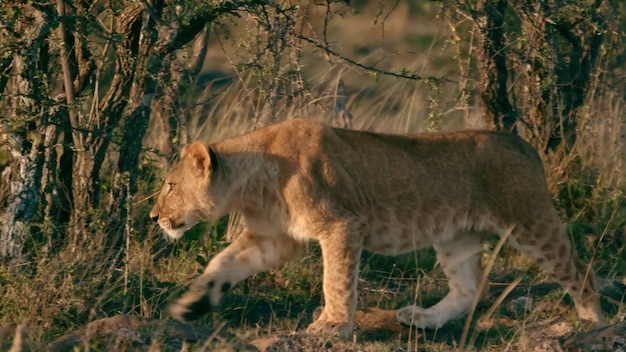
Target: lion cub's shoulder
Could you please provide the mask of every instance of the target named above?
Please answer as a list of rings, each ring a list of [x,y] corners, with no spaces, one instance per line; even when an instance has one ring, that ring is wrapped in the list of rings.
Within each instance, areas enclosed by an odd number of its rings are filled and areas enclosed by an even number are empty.
[[[285,120],[258,130],[259,132],[272,134],[278,132],[289,132],[296,133],[299,131],[308,131],[331,130],[332,127],[322,122],[310,119],[302,118],[292,118],[294,119]]]
[[[232,148],[253,149],[271,154],[277,154],[281,155],[285,153],[296,152],[306,150],[312,151],[319,148],[323,144],[328,143],[328,136],[333,136],[334,134],[332,127],[323,123],[308,119],[300,118],[295,118],[264,127],[232,139],[219,142],[224,146],[228,145]]]

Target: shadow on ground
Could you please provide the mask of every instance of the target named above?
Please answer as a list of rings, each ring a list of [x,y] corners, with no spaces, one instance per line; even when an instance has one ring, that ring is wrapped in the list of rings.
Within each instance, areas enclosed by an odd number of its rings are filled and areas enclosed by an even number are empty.
[[[236,336],[225,331],[224,326],[210,327],[129,315],[121,315],[99,319],[72,333],[63,336],[44,347],[48,351],[208,351],[282,351],[286,352],[327,351],[368,351],[367,344],[375,342],[389,350],[398,352],[406,350],[407,341],[411,341],[411,351],[427,351],[437,342],[456,350],[463,338],[464,319],[451,322],[437,331],[419,331],[399,324],[395,319],[396,310],[370,308],[357,311],[355,318],[355,333],[353,341],[344,341],[334,338],[308,334],[301,329],[294,333],[281,333],[260,337],[252,333],[247,337]],[[472,324],[465,340],[467,346],[480,350],[488,346],[500,345],[505,341],[515,341],[515,345],[509,344],[506,351],[614,351],[626,349],[626,321],[589,332],[575,332],[574,326],[561,315],[547,320],[525,323],[506,317],[480,319]],[[18,352],[41,349],[34,349],[26,343],[26,326],[19,326],[15,331],[12,342],[7,339],[10,335],[9,329],[0,329],[0,346],[11,352]],[[508,304],[525,295],[545,295],[559,287],[550,283],[512,290],[502,304]],[[604,286],[612,296],[616,295],[618,302],[623,302],[624,286],[618,283],[612,283]],[[497,288],[492,288],[483,301],[492,302],[502,292]],[[313,312],[313,319],[319,315],[320,308]],[[519,334],[520,325],[524,330],[523,334]],[[371,349],[379,351],[379,347]]]

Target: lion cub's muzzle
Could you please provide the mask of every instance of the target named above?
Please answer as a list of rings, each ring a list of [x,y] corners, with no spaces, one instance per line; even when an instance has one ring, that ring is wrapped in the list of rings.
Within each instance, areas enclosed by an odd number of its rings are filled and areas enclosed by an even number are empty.
[[[159,225],[164,232],[167,238],[174,239],[178,239],[182,237],[184,233],[189,227],[185,218],[183,221],[173,221],[171,217],[163,216],[159,211],[152,211],[149,215],[152,220]]]
[[[156,203],[155,206],[153,206],[149,214],[150,219],[156,223],[158,223],[161,216],[160,208],[159,208]]]

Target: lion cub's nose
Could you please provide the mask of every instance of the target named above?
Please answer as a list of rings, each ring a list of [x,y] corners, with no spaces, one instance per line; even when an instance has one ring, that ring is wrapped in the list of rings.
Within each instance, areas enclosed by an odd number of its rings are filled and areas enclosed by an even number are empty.
[[[150,217],[154,222],[158,222],[159,217],[159,213],[152,213],[151,212]]]

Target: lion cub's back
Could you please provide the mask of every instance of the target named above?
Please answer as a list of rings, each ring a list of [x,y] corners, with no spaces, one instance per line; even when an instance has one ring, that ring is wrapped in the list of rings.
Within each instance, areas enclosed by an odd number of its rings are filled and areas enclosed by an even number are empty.
[[[480,130],[470,130],[455,132],[408,134],[404,135],[384,134],[362,131],[356,131],[332,128],[334,136],[328,136],[328,146],[324,148],[329,157],[333,158],[349,169],[355,170],[354,175],[366,175],[369,180],[391,179],[397,181],[408,177],[412,179],[431,179],[435,181],[460,183],[461,179],[472,182],[487,179],[494,184],[508,180],[530,178],[545,183],[542,161],[534,148],[518,136],[508,133]]]
[[[374,186],[381,182],[411,180],[420,180],[425,183],[428,179],[445,182],[462,179],[469,181],[475,181],[474,177],[491,178],[493,183],[518,179],[530,179],[545,182],[542,161],[534,148],[518,136],[510,133],[481,130],[470,130],[454,132],[406,134],[390,134],[335,128],[307,119],[292,119],[265,128],[266,152],[280,156],[299,164],[303,170],[322,168],[337,170],[341,175],[337,177],[347,177],[346,182],[372,181]]]
[[[409,135],[388,135],[334,129],[343,147],[328,148],[329,157],[348,177],[335,195],[341,204],[366,215],[368,226],[364,241],[366,248],[385,254],[394,254],[436,242],[445,236],[467,229],[481,231],[498,232],[512,224],[525,224],[544,213],[553,211],[541,160],[534,148],[517,136],[505,133],[481,131]],[[349,150],[349,153],[336,153],[337,150]]]
[[[303,215],[308,223],[325,224],[339,218],[358,217],[372,233],[366,237],[366,243],[375,247],[389,244],[373,242],[382,240],[376,233],[400,233],[408,239],[436,236],[476,223],[476,229],[523,222],[537,215],[537,211],[551,206],[551,199],[547,188],[542,162],[534,148],[514,134],[486,131],[469,131],[407,135],[394,135],[334,128],[308,120],[292,120],[268,127],[263,133],[252,132],[262,141],[264,153],[280,163],[280,171],[277,176],[289,213],[296,217]],[[389,253],[399,250],[393,247]],[[394,246],[403,246],[395,241]]]
[[[453,198],[467,202],[473,196],[479,196],[488,193],[490,197],[509,195],[536,190],[546,193],[545,175],[541,159],[533,147],[518,136],[508,133],[479,130],[439,133],[426,133],[407,135],[398,135],[334,128],[311,120],[295,119],[271,126],[271,144],[267,151],[280,155],[298,165],[298,169],[307,173],[306,182],[313,182],[329,191],[334,191],[336,197],[345,197],[348,202],[353,199],[363,202],[365,197],[369,201],[401,197],[440,198]]]

